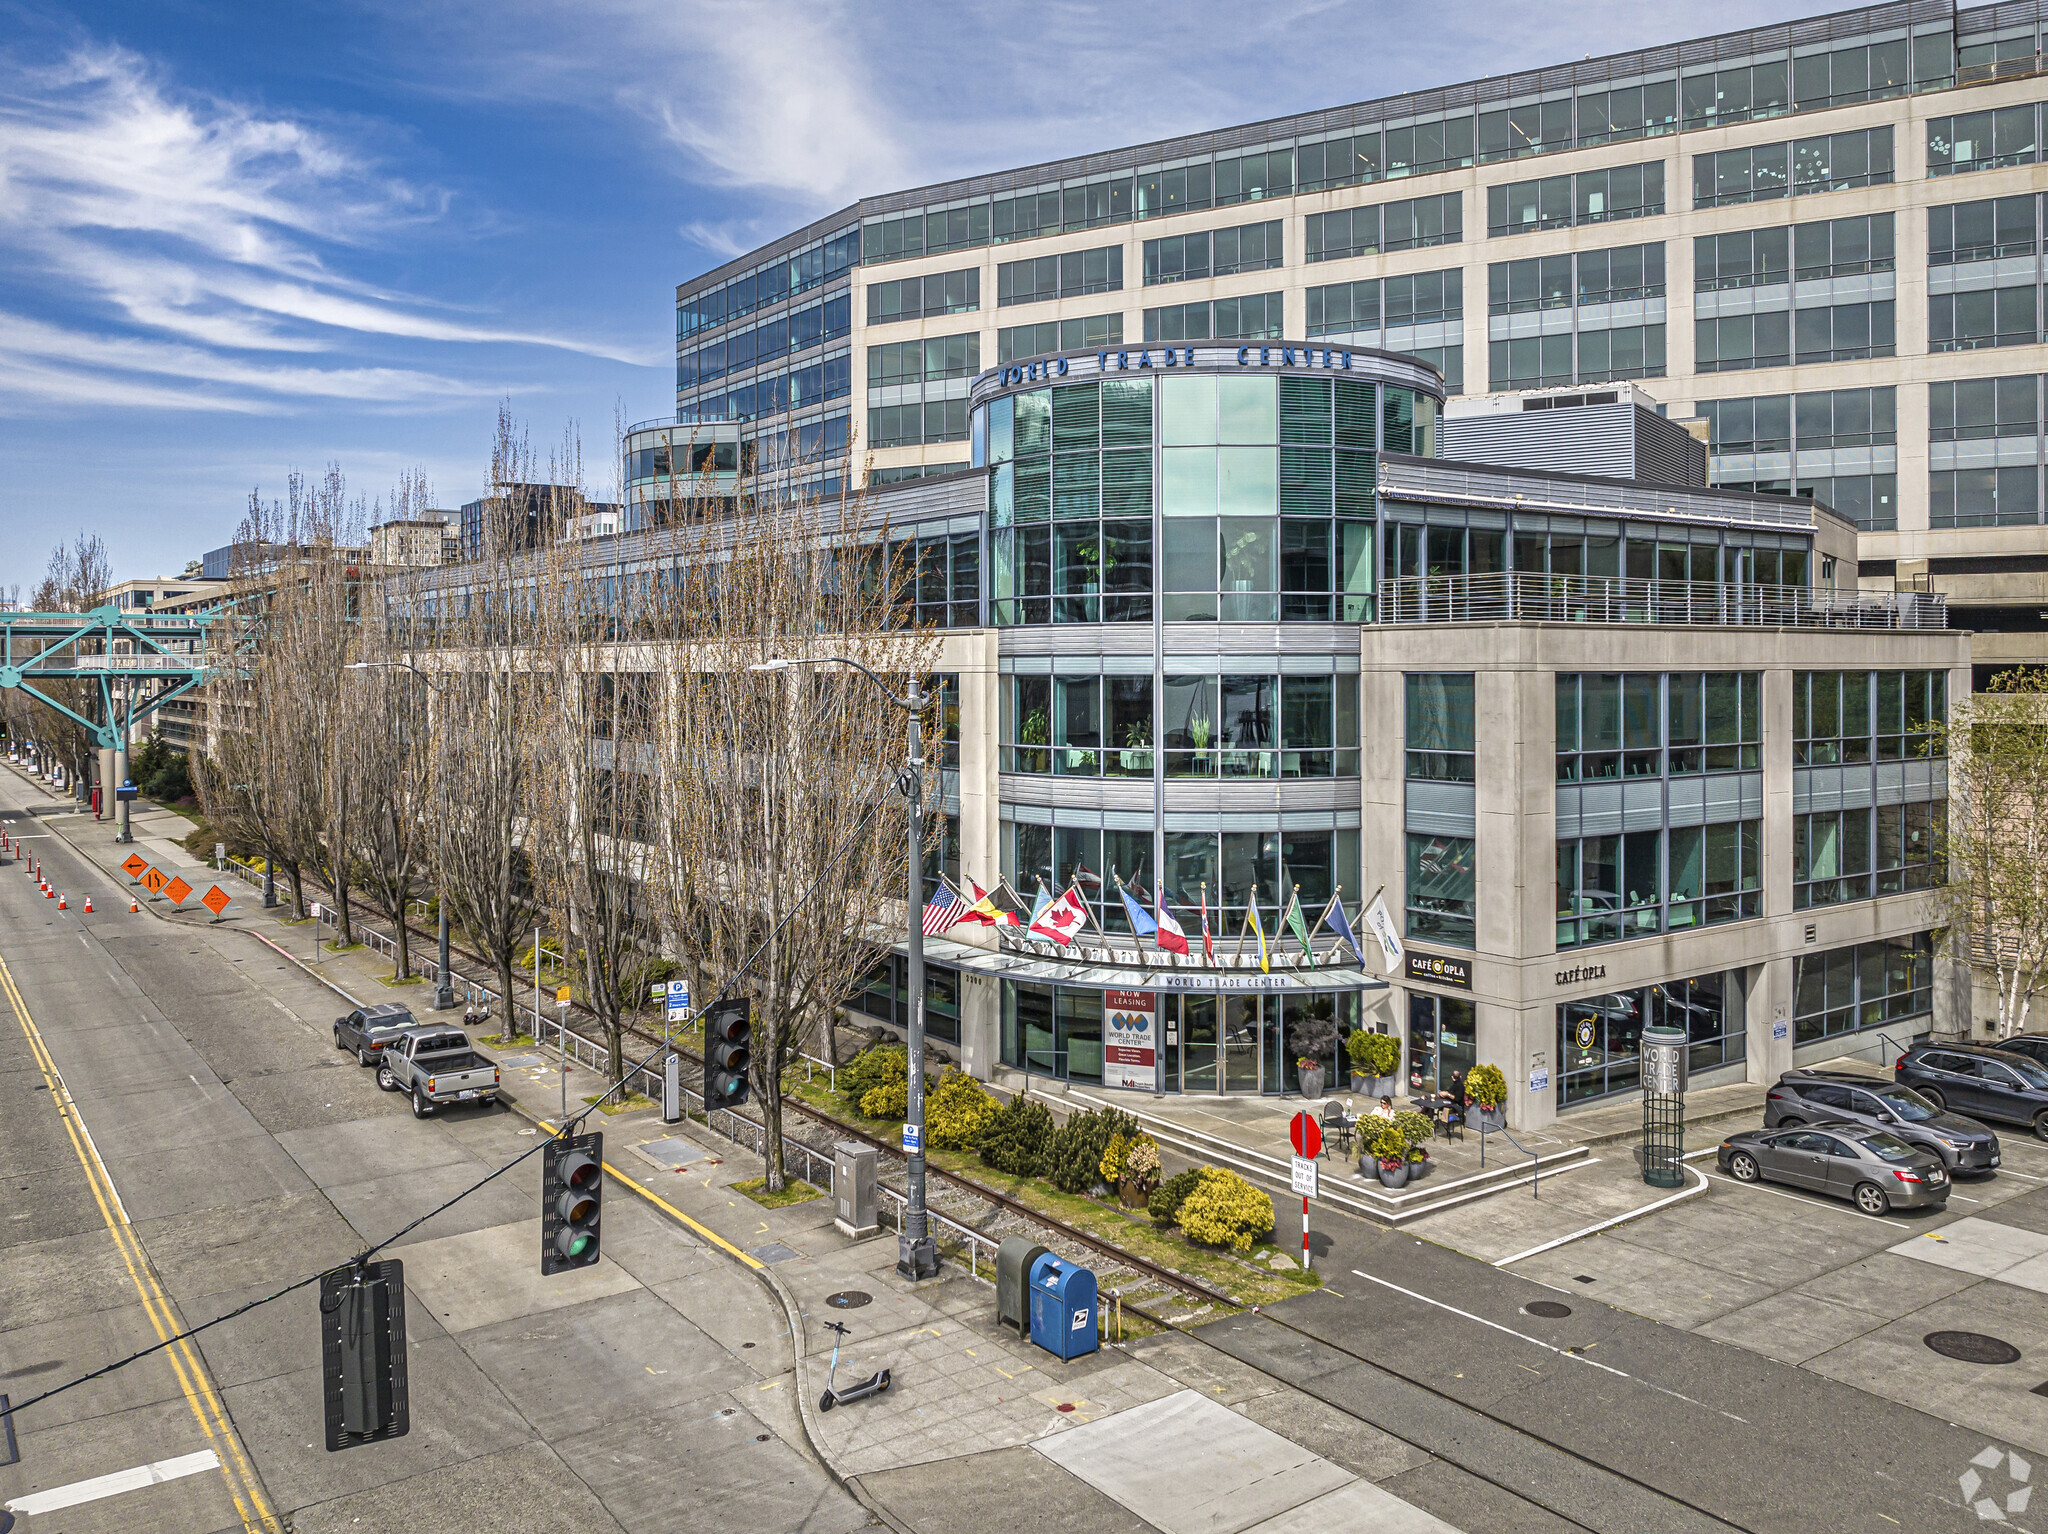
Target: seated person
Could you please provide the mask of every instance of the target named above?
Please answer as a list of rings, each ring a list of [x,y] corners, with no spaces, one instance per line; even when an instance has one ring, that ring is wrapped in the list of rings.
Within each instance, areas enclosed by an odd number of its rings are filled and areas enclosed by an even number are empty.
[[[1389,1096],[1382,1096],[1372,1112],[1372,1116],[1379,1119],[1392,1120],[1397,1116]]]

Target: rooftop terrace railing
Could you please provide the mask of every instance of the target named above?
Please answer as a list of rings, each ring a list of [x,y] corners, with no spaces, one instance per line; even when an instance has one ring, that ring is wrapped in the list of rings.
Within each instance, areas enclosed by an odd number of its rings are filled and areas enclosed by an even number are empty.
[[[1392,624],[1518,622],[1930,630],[1946,628],[1945,595],[1928,592],[1873,592],[1850,589],[1554,575],[1530,572],[1500,572],[1488,574],[1397,578],[1384,584],[1380,599],[1380,620]]]

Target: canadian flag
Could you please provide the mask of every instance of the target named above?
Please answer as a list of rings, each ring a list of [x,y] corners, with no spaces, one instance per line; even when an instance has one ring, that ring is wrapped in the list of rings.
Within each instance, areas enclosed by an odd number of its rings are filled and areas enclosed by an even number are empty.
[[[1068,945],[1087,917],[1086,907],[1075,890],[1069,887],[1060,897],[1045,908],[1027,929],[1030,935],[1048,939],[1062,945]]]

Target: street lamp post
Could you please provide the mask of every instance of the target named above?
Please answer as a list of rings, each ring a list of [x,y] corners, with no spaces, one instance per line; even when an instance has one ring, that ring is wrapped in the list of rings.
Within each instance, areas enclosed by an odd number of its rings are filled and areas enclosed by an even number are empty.
[[[749,667],[753,672],[782,671],[799,665],[834,664],[850,666],[870,678],[907,716],[908,758],[897,784],[908,800],[907,865],[907,983],[910,1001],[907,1108],[904,1152],[907,1160],[907,1208],[899,1245],[898,1274],[913,1280],[937,1277],[938,1269],[935,1240],[930,1233],[927,1209],[924,1121],[925,1000],[923,948],[922,843],[923,837],[922,716],[928,700],[913,672],[906,693],[898,695],[875,671],[855,659],[837,655],[802,659],[779,658]]]
[[[437,982],[433,1010],[451,1010],[456,1004],[451,974],[450,932],[448,908],[444,890],[436,890],[436,902],[438,921]],[[373,669],[383,667],[404,668],[420,676],[430,689],[439,690],[439,686],[427,672],[413,663],[402,661],[351,662],[346,669]],[[275,902],[266,891],[266,905]],[[509,1018],[510,1006],[508,999],[507,1008]]]

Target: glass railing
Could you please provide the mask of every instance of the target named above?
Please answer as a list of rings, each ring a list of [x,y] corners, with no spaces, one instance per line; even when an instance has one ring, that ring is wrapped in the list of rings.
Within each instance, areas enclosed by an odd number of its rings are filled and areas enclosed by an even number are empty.
[[[1381,620],[1388,623],[1567,622],[1679,625],[1910,629],[1946,628],[1945,596],[1939,593],[1862,591],[1858,589],[1554,575],[1531,572],[1500,572],[1487,574],[1396,578],[1385,583],[1381,596]]]

